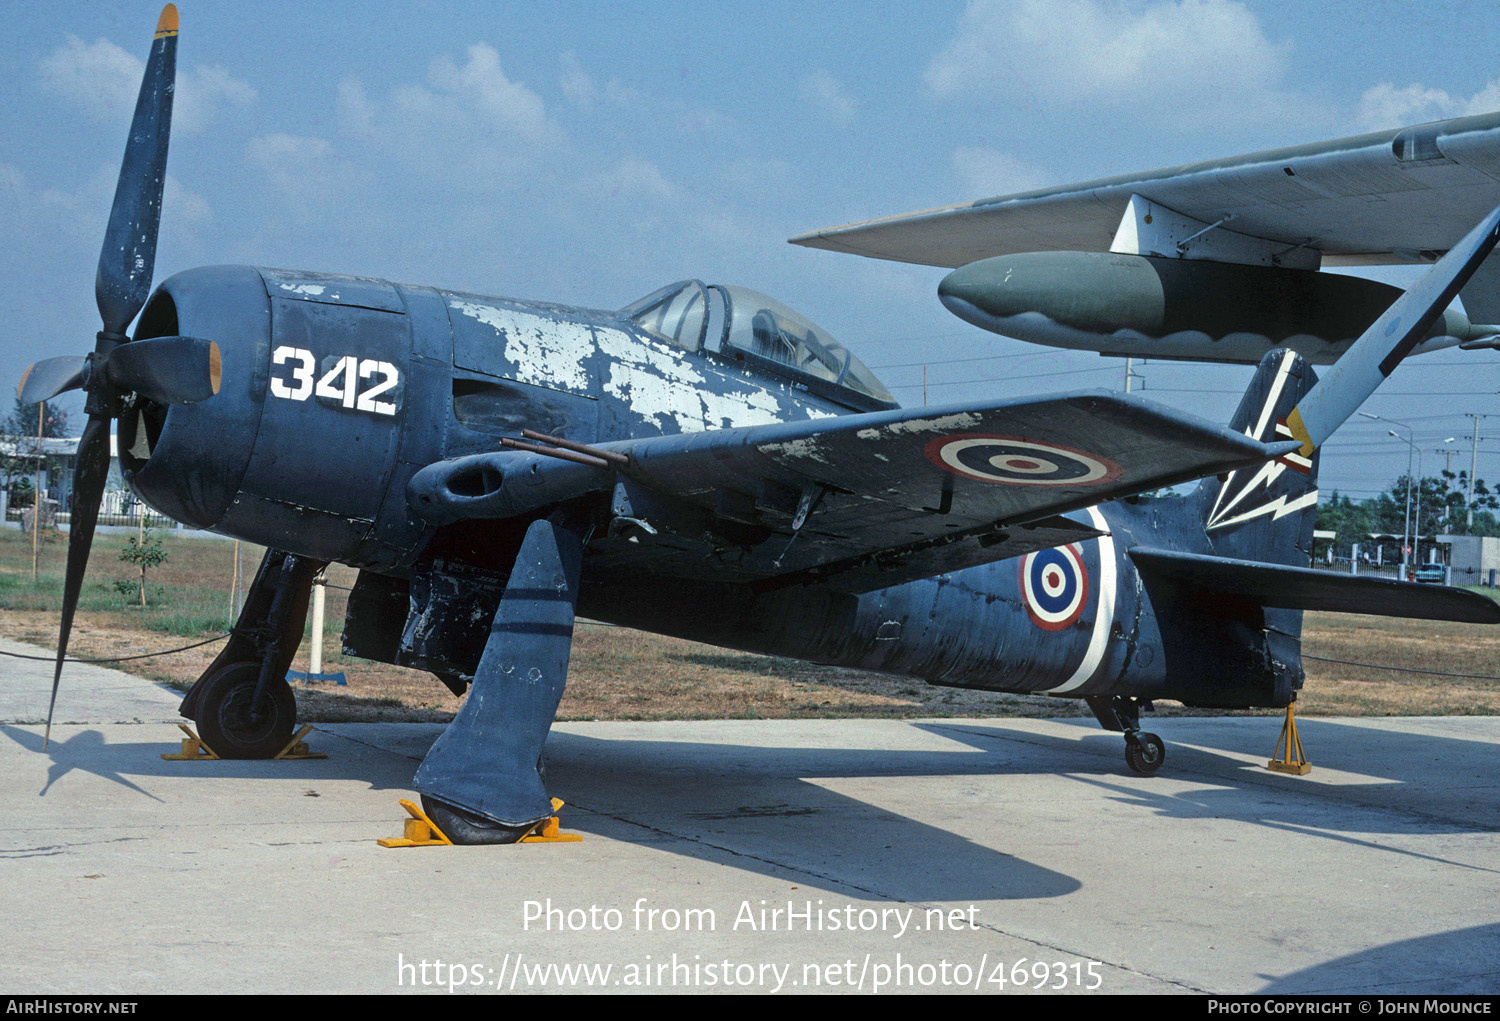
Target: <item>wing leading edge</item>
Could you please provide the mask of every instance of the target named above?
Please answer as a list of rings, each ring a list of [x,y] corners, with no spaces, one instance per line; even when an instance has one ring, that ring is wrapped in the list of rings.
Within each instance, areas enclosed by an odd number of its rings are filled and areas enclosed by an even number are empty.
[[[1133,193],[1207,224],[1232,217],[1231,230],[1251,237],[1320,251],[1325,265],[1405,262],[1449,249],[1500,200],[1500,113],[1469,117],[1048,188],[838,226],[793,237],[793,244],[897,261],[953,268],[993,256],[1044,251],[1107,252]]]

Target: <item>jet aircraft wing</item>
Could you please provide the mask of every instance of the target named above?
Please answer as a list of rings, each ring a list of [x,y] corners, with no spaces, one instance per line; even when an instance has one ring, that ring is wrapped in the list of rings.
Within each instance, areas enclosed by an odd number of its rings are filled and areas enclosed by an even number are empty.
[[[1427,261],[1449,249],[1500,200],[1500,113],[1475,116],[1042,189],[832,227],[791,238],[793,244],[898,261],[952,268],[995,256],[1046,251],[1109,252],[1133,194],[1194,221],[1297,250],[1319,252],[1323,266]],[[1470,316],[1485,322],[1500,304],[1481,310],[1469,307]]]
[[[1263,444],[1244,435],[1129,395],[1088,391],[975,405],[899,410],[605,443],[593,449],[624,460],[607,467],[565,461],[538,453],[492,452],[432,465],[416,476],[409,491],[416,511],[436,523],[514,516],[526,492],[537,492],[536,507],[575,494],[613,489],[614,528],[590,543],[590,554],[675,576],[778,585],[820,580],[847,591],[865,591],[1093,537],[1098,531],[1060,515],[1110,500],[1257,463],[1284,453],[1294,444]]]

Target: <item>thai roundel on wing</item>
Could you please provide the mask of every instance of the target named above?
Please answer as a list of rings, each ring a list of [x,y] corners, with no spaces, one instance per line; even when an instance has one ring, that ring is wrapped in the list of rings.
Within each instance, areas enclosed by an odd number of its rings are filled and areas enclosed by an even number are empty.
[[[1039,627],[1046,630],[1060,630],[1074,623],[1079,617],[1088,601],[1089,581],[1080,546],[1074,544],[1030,553],[1022,558],[1020,566],[1020,583],[1024,602],[1029,618]]]
[[[945,470],[969,479],[1002,484],[1048,486],[1087,486],[1113,481],[1122,474],[1122,468],[1110,460],[1078,449],[1007,436],[980,434],[961,434],[935,438],[923,449],[927,458]]]

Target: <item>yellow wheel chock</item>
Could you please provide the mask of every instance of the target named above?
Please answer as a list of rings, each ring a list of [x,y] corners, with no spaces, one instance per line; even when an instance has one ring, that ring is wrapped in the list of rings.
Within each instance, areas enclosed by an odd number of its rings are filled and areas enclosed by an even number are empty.
[[[425,846],[452,846],[452,842],[430,818],[412,801],[400,798],[399,803],[410,817],[404,821],[403,837],[399,838],[383,838],[376,841],[379,845],[387,848]],[[560,832],[560,821],[556,814],[537,823],[517,843],[530,843],[580,842],[583,838],[578,834]],[[553,812],[558,812],[565,803],[561,799],[551,798]]]
[[[1285,721],[1272,758],[1266,766],[1270,770],[1299,775],[1304,775],[1311,771],[1312,767],[1306,759],[1295,722],[1294,703],[1289,703],[1286,709]]]
[[[185,724],[178,723],[179,729],[189,736],[181,740],[180,751],[176,753],[162,753],[161,758],[166,760],[209,761],[221,759],[192,729]],[[327,753],[312,753],[304,739],[313,729],[313,724],[304,724],[272,759],[278,760],[317,759],[328,758]]]

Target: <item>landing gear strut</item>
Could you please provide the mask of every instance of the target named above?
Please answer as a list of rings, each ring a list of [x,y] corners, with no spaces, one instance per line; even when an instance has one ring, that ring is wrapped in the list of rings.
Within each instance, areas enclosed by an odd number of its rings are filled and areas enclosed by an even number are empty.
[[[275,550],[267,550],[229,642],[186,695],[178,711],[198,723],[203,741],[221,758],[270,759],[282,750],[291,739],[296,719],[295,698],[284,677],[301,640],[313,578],[327,563]]]
[[[1125,739],[1125,758],[1130,769],[1139,775],[1152,776],[1159,770],[1165,759],[1165,744],[1156,734],[1140,730],[1139,714],[1142,708],[1150,710],[1151,704],[1138,699],[1122,696],[1095,696],[1084,699],[1106,731],[1123,732]]]

